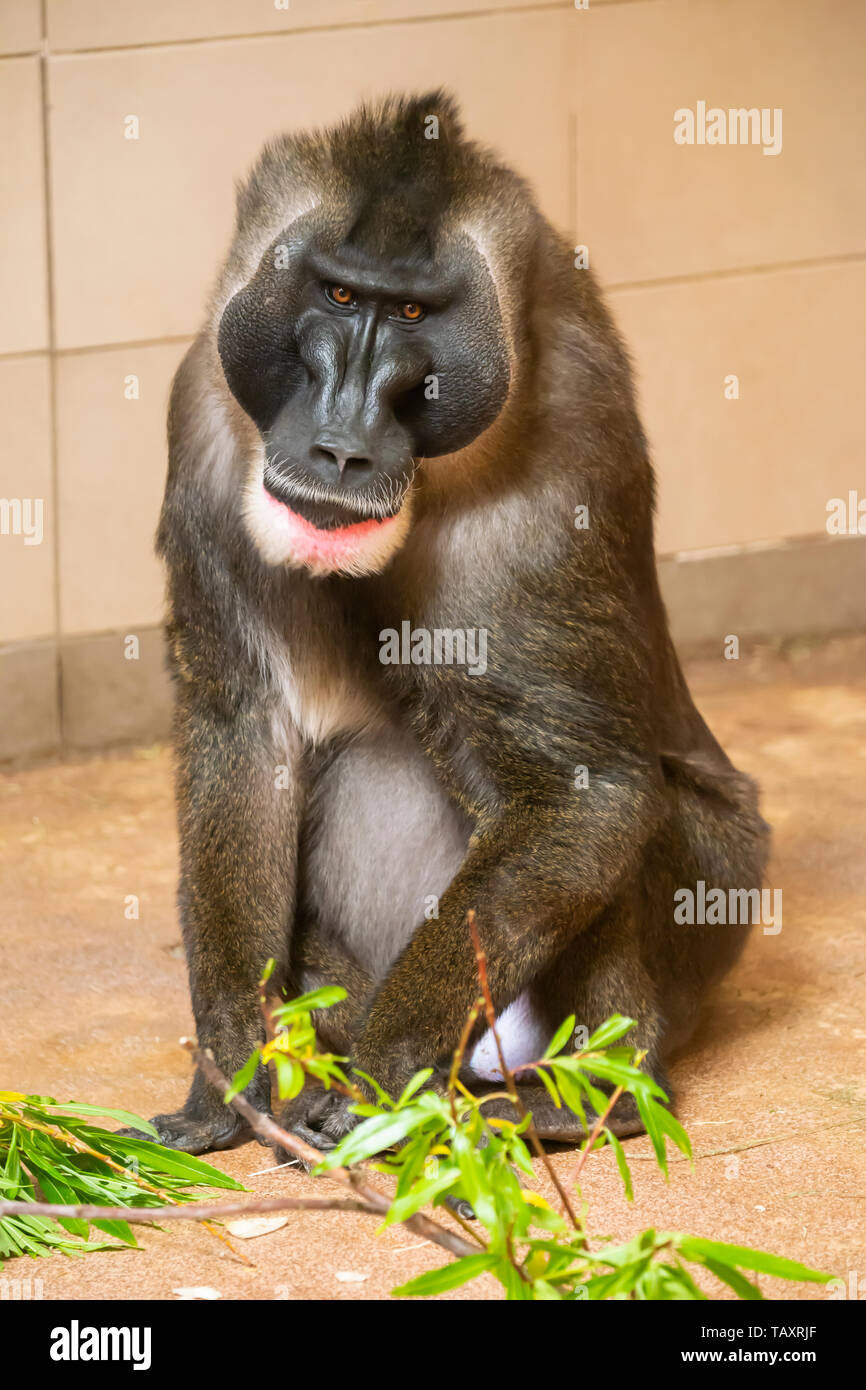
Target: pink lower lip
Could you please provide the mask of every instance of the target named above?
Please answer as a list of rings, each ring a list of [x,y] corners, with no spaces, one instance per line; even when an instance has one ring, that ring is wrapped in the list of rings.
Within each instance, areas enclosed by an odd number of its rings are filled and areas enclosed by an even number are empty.
[[[332,536],[338,536],[348,539],[362,536],[393,521],[395,517],[389,517],[381,520],[372,518],[346,526],[327,529],[317,527],[272,494],[265,488],[266,497],[273,506],[288,514],[294,526],[307,533],[310,539],[319,542]]]
[[[349,564],[356,562],[364,541],[372,533],[393,525],[398,520],[396,515],[383,520],[369,519],[329,530],[317,527],[274,496],[264,487],[265,496],[272,508],[278,512],[297,560],[315,567],[322,566],[328,570],[338,568],[340,563]]]

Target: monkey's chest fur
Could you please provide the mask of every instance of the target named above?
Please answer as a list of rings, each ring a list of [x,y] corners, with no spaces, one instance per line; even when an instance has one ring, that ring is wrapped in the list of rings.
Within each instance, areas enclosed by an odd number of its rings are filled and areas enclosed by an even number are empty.
[[[355,689],[366,693],[353,704],[344,702],[336,691],[331,702],[318,698],[307,711],[298,691],[321,689],[313,676],[293,682],[290,693],[295,717],[309,730],[333,730],[318,746],[308,742],[305,753],[307,789],[300,830],[296,930],[300,934],[311,925],[327,940],[349,953],[374,980],[382,982],[421,924],[438,920],[440,901],[466,857],[474,821],[448,789],[420,739],[384,700],[380,703],[369,672],[361,679],[354,673]],[[499,1030],[509,1065],[518,1066],[536,1058],[549,1040],[547,1024],[526,991],[503,1012]],[[492,1036],[485,1032],[474,1047],[469,1064],[479,1076],[493,1081],[500,1078]],[[473,775],[477,788],[486,786],[483,766],[472,764],[457,740],[455,772],[465,784]]]

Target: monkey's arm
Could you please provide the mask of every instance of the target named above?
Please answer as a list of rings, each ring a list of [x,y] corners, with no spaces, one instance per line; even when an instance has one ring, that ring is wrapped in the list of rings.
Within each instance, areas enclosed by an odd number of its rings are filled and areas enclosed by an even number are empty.
[[[572,937],[590,924],[637,870],[643,848],[655,824],[657,805],[653,787],[620,781],[605,784],[600,780],[594,791],[573,792],[560,804],[515,807],[474,836],[466,861],[442,899],[439,918],[422,924],[378,991],[356,1049],[355,1063],[386,1086],[403,1083],[418,1067],[443,1061],[453,1051],[478,988],[477,967],[466,923],[467,910],[476,911],[494,1002],[499,1013],[547,967]]]
[[[294,779],[288,787],[277,773],[287,754],[272,747],[265,711],[252,707],[231,714],[204,707],[194,692],[182,689],[176,714],[177,792],[181,849],[180,906],[198,1044],[211,1049],[221,1070],[230,1076],[247,1060],[263,1034],[257,984],[263,965],[273,957],[280,972],[286,970],[294,892],[297,792]],[[197,1070],[183,1110],[153,1117],[162,1143],[194,1154],[228,1146],[244,1126]],[[269,1103],[268,1074],[260,1068],[247,1093],[253,1104],[267,1110]]]
[[[387,1087],[401,1086],[416,1069],[448,1060],[478,989],[477,969],[466,923],[467,910],[476,910],[495,1006],[500,1013],[638,879],[646,845],[665,814],[665,793],[653,742],[641,632],[624,606],[588,595],[576,613],[574,600],[539,582],[522,602],[501,603],[497,640],[488,674],[449,684],[446,694],[453,716],[451,743],[439,757],[445,767],[459,765],[450,748],[465,749],[471,737],[470,782],[486,788],[472,809],[477,821],[465,861],[439,903],[439,918],[422,923],[378,990],[355,1049],[355,1062]],[[587,588],[577,576],[570,582],[574,593]],[[586,769],[586,779],[575,782],[576,769]]]

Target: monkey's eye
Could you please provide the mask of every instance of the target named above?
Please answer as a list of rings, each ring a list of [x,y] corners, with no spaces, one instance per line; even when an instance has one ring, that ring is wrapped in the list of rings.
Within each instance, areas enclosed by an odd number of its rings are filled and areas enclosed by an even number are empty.
[[[425,312],[423,306],[415,302],[408,302],[400,306],[395,317],[412,322],[416,322],[423,318]]]
[[[355,297],[352,291],[345,286],[337,285],[329,285],[326,290],[326,294],[331,302],[341,307],[349,307],[355,303]]]

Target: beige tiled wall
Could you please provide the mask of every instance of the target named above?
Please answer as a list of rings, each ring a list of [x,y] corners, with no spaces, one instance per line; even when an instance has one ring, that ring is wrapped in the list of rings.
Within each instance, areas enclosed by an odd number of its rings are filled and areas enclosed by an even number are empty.
[[[2,451],[2,498],[31,503],[30,522],[23,518],[19,533],[0,534],[0,630],[4,642],[54,635],[55,624],[54,509],[52,491],[51,446],[51,407],[49,361],[44,352],[0,359],[0,447]],[[42,503],[42,543],[33,527],[36,517],[32,504]]]
[[[660,553],[824,533],[828,497],[845,497],[857,484],[866,498],[866,399],[862,387],[864,364],[862,317],[866,308],[866,259],[777,268],[755,275],[717,276],[617,290],[609,298],[637,365],[644,422],[652,440],[660,477],[656,541]],[[730,374],[738,377],[738,398],[727,398],[725,383]]]
[[[0,58],[0,283],[0,354],[44,349],[49,345],[46,237],[46,218],[40,61],[34,56]]]
[[[561,224],[568,222],[568,111],[572,74],[568,45],[571,15],[549,11],[379,26],[257,39],[64,56],[51,63],[52,204],[56,221],[56,330],[60,348],[188,334],[197,327],[206,290],[224,253],[232,227],[235,177],[247,167],[265,139],[278,130],[334,120],[364,97],[392,89],[406,71],[419,89],[445,82],[461,96],[471,129],[504,148],[516,164],[533,176],[551,215]],[[124,139],[123,118],[130,113],[139,117],[140,139]],[[497,81],[477,82],[480,56]],[[322,73],[336,65],[340,81],[323,85]],[[514,93],[526,93],[516,118]]]
[[[633,352],[659,479],[659,550],[673,552],[823,534],[827,498],[865,490],[861,325],[866,317],[866,91],[861,74],[866,44],[866,3],[848,0],[593,0],[581,11],[567,0],[292,0],[287,9],[271,0],[15,0],[0,0],[0,495],[43,497],[46,533],[41,547],[0,535],[0,646],[35,639],[62,644],[158,623],[163,585],[151,548],[164,472],[164,411],[169,378],[201,316],[203,299],[230,232],[234,183],[270,133],[330,121],[364,96],[443,83],[457,91],[472,132],[497,147],[532,179],[547,215],[588,248]],[[673,141],[673,111],[702,100],[711,105],[783,108],[783,150],[776,158],[754,147],[680,146]],[[725,399],[724,379],[739,377],[739,400]],[[126,117],[138,117],[139,139],[124,138]]]

